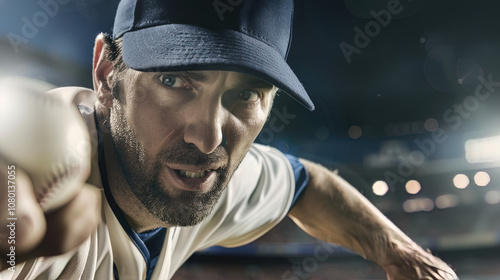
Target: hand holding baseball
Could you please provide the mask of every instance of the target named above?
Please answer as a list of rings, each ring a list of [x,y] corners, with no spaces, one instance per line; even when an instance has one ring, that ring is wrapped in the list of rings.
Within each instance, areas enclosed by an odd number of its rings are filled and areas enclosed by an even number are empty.
[[[0,250],[2,262],[1,268],[4,269],[6,263],[3,259],[7,253],[14,251],[17,263],[33,257],[63,253],[77,246],[86,239],[95,228],[100,216],[100,196],[96,188],[85,184],[90,171],[90,143],[87,130],[76,108],[64,104],[60,101],[44,94],[51,87],[45,83],[22,78],[5,78],[0,81],[0,222]]]

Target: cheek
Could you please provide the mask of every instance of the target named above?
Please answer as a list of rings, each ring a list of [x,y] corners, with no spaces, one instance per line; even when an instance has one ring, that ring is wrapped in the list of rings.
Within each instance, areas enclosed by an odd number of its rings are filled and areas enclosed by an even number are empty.
[[[246,121],[245,123],[248,128],[249,134],[255,136],[251,139],[255,139],[265,124],[267,120],[269,113],[267,109],[266,110],[262,110],[252,118]]]
[[[230,131],[227,131],[226,134],[229,146],[232,142],[238,149],[243,149],[245,153],[249,148],[256,138],[260,132],[265,123],[267,118],[267,113],[263,112],[250,119],[247,119],[243,121],[241,119],[237,119],[233,120]]]
[[[133,108],[131,112],[131,117],[138,137],[146,150],[152,150],[152,153],[165,148],[166,139],[174,137],[175,131],[179,131],[181,116],[175,109],[175,107],[159,102],[145,94],[146,97],[141,100],[141,102],[135,102],[132,104]]]

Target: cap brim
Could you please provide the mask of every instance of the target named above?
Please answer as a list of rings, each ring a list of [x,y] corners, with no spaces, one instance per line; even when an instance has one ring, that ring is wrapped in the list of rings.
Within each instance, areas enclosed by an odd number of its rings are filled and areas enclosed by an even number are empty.
[[[123,58],[126,65],[131,68],[140,71],[153,71],[157,72],[166,71],[199,70],[222,70],[243,72],[260,78],[274,85],[295,99],[309,110],[314,110],[314,105],[300,82],[286,62],[274,48],[263,42],[242,33],[230,30],[213,30],[191,25],[179,24],[170,24],[142,29],[125,33],[122,42]]]

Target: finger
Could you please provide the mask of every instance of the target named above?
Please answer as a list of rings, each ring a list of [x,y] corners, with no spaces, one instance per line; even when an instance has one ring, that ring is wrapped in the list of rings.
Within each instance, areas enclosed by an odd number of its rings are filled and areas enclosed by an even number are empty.
[[[441,279],[452,280],[457,280],[459,279],[456,273],[449,267],[447,268],[449,269],[445,269],[441,268],[439,270],[439,275],[443,278]]]
[[[430,260],[428,262],[431,273],[435,279],[447,279],[456,280],[459,278],[458,277],[450,266],[438,257],[434,256],[429,252],[428,251],[430,258],[429,256]]]
[[[15,248],[15,253],[20,256],[38,246],[45,234],[46,226],[44,214],[36,199],[33,189],[31,181],[25,173],[12,164],[8,165],[1,161],[0,166],[1,195],[0,204],[0,251],[6,251]]]
[[[37,255],[49,256],[63,254],[77,247],[87,240],[91,234],[97,227],[101,219],[101,193],[96,187],[86,184],[71,201],[62,207],[46,215],[47,223],[47,233],[40,246],[35,253]]]

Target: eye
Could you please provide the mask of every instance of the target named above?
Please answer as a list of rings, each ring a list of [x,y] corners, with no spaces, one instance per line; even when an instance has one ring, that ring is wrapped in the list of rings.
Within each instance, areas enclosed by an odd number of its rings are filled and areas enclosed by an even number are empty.
[[[168,87],[172,87],[177,88],[184,86],[185,83],[184,82],[182,78],[172,75],[167,74],[163,74],[159,76],[158,77],[159,81],[163,84]]]
[[[241,100],[252,102],[254,102],[258,100],[260,96],[258,92],[254,90],[243,90],[238,94],[238,98]]]

